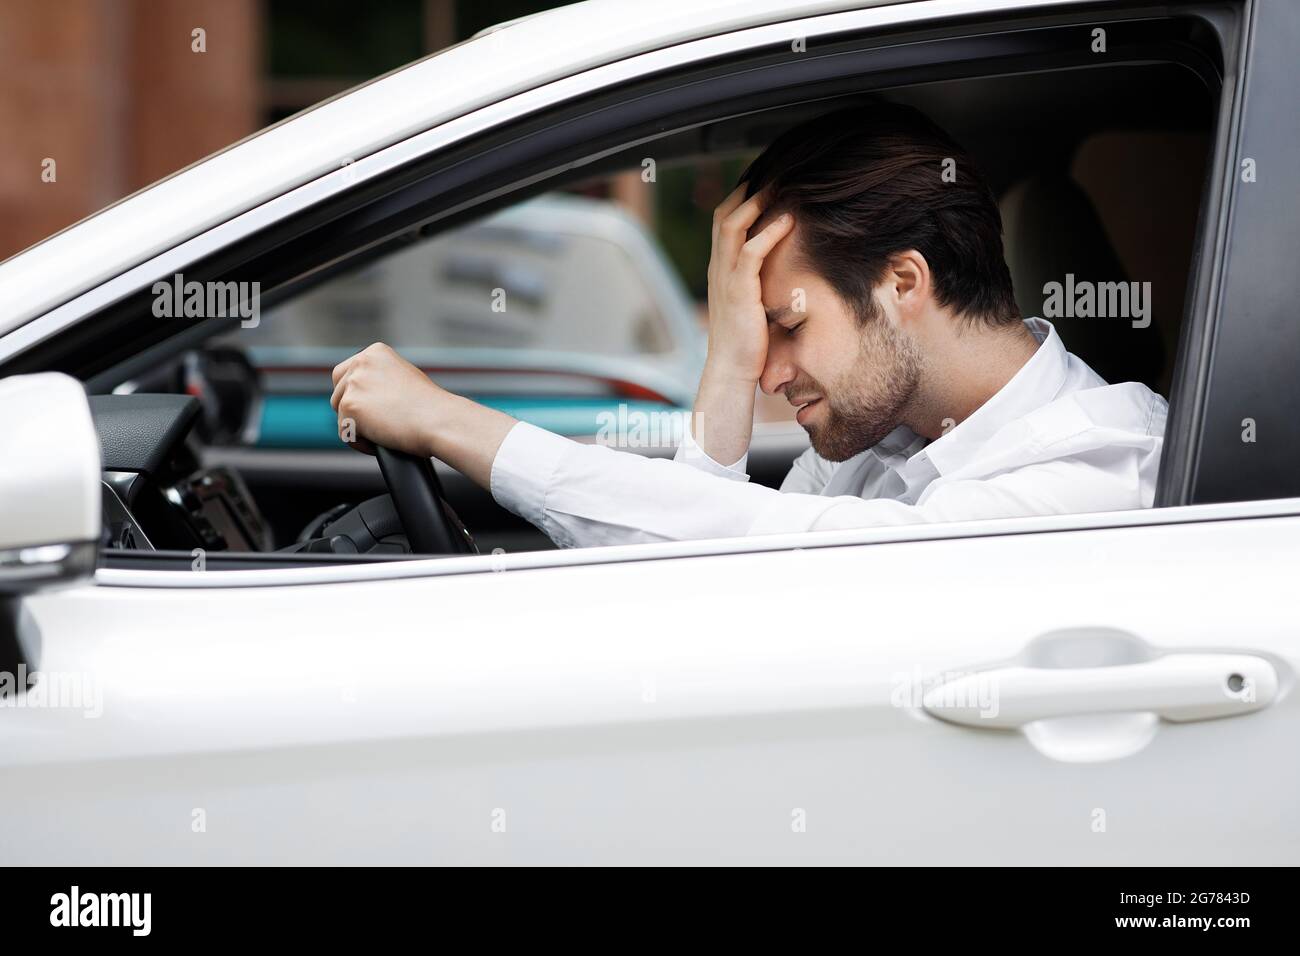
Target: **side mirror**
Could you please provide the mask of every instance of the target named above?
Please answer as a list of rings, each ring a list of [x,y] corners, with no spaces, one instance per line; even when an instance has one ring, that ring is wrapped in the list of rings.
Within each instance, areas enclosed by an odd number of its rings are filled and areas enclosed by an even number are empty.
[[[0,604],[44,587],[92,575],[101,531],[102,502],[100,448],[84,389],[78,381],[62,373],[43,373],[0,378]]]

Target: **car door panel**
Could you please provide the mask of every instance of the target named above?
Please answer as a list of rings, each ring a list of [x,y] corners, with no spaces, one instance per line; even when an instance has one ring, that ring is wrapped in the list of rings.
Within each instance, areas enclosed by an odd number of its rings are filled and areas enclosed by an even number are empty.
[[[0,813],[50,825],[5,831],[5,856],[54,862],[491,862],[1266,863],[1294,859],[1300,834],[1293,808],[1300,770],[1286,759],[1300,716],[1291,689],[1300,652],[1291,590],[1300,518],[1287,517],[803,549],[312,586],[191,589],[92,587],[31,599],[42,670],[91,674],[102,692],[99,718],[52,709],[0,710],[1,761],[21,787],[6,788]],[[1053,751],[1053,734],[965,727],[927,715],[922,698],[933,679],[1018,659],[1066,629],[1068,652],[1038,665],[1111,657],[1117,639],[1150,654],[1248,654],[1268,658],[1280,678],[1272,704],[1251,714],[1186,723],[1159,721],[1142,746],[1124,754],[1125,725],[1061,730],[1102,755],[1082,762]],[[1234,588],[1221,573],[1227,559],[1250,591]]]

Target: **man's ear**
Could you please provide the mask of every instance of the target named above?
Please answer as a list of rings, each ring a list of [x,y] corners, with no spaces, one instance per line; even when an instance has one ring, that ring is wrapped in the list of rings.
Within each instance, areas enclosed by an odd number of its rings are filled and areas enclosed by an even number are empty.
[[[918,314],[933,296],[932,276],[926,258],[918,251],[913,249],[894,255],[890,261],[885,293],[893,299],[892,303],[904,318]]]

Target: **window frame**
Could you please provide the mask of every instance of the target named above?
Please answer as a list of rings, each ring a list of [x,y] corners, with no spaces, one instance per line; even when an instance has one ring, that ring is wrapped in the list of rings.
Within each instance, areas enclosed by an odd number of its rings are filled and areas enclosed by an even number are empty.
[[[521,163],[509,156],[522,144],[555,148],[554,112],[568,110],[592,116],[591,98],[611,97],[627,106],[650,96],[636,84],[659,85],[659,94],[684,91],[679,71],[704,68],[733,79],[760,69],[810,70],[815,62],[829,68],[830,53],[800,61],[772,59],[797,35],[855,47],[841,51],[863,58],[895,56],[893,66],[837,64],[833,76],[863,89],[868,78],[881,87],[900,85],[899,76],[919,72],[952,74],[958,63],[984,64],[994,56],[1035,54],[1032,40],[1053,31],[1194,19],[1206,24],[1220,42],[1223,60],[1211,182],[1205,192],[1188,308],[1180,343],[1167,443],[1183,448],[1200,417],[1176,412],[1180,391],[1198,394],[1213,317],[1203,307],[1219,280],[1218,243],[1226,218],[1223,188],[1228,140],[1237,129],[1238,92],[1234,17],[1221,6],[1178,11],[1139,3],[1126,8],[1027,3],[1015,8],[983,4],[927,21],[900,7],[879,7],[747,29],[633,57],[533,89],[478,110],[374,154],[215,227],[92,290],[0,340],[0,374],[14,374],[43,350],[12,353],[54,331],[93,325],[92,340],[105,336],[104,324],[127,319],[157,277],[183,271],[189,278],[271,279],[267,306],[355,255],[366,255],[402,241],[411,229],[443,228],[482,214],[548,177],[547,169],[520,180]],[[181,571],[102,569],[99,583],[132,586],[247,586],[466,573],[508,567],[551,567],[604,562],[1061,531],[1300,513],[1300,499],[1278,499],[1241,506],[1183,507],[1092,515],[1047,516],[900,528],[873,528],[607,548],[456,558],[412,558],[400,561],[300,567],[289,569],[222,572],[214,578]],[[427,204],[465,180],[470,158],[496,157],[501,169],[473,169],[478,191],[471,200],[437,206]],[[203,320],[161,343],[170,351],[179,340],[193,345],[218,331],[221,320]],[[112,364],[113,377],[121,376],[123,366],[152,364],[158,345]],[[286,264],[310,245],[319,263],[305,273]],[[914,55],[923,47],[947,53],[920,67]],[[101,368],[86,381],[91,391],[107,386],[107,371]],[[718,112],[722,95],[712,93],[702,109]],[[399,215],[410,220],[406,231],[392,231]],[[1161,473],[1165,494],[1179,486]],[[506,174],[494,187],[486,176]]]
[[[1241,30],[1240,69],[1228,75],[1235,78],[1234,109],[1219,152],[1219,219],[1205,243],[1214,250],[1211,280],[1201,285],[1191,318],[1205,316],[1198,360],[1183,370],[1195,390],[1179,410],[1188,421],[1175,435],[1174,455],[1181,468],[1168,474],[1169,492],[1193,504],[1272,500],[1293,491],[1300,473],[1300,421],[1294,412],[1300,402],[1300,332],[1293,317],[1300,290],[1300,270],[1278,267],[1280,251],[1300,247],[1300,194],[1287,170],[1300,150],[1300,129],[1278,118],[1294,114],[1295,50],[1300,41],[1300,4],[1251,2],[1246,5],[1247,22]],[[1255,182],[1243,182],[1240,166],[1247,157],[1257,161],[1259,173]],[[1255,442],[1244,441],[1246,419],[1256,422]],[[1265,177],[1262,170],[1271,168],[1277,174]]]

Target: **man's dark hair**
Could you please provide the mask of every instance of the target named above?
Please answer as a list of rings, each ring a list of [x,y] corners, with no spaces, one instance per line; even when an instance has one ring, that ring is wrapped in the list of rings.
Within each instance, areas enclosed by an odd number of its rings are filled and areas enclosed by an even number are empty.
[[[824,278],[851,307],[863,325],[877,313],[871,289],[883,279],[891,255],[916,248],[930,265],[937,301],[965,319],[990,325],[1010,324],[1020,318],[1001,242],[1002,223],[995,197],[968,153],[923,114],[910,107],[881,103],[829,112],[788,130],[775,139],[741,174],[748,198],[770,185],[773,191],[761,221],[786,210],[794,215],[800,243],[798,261]]]

